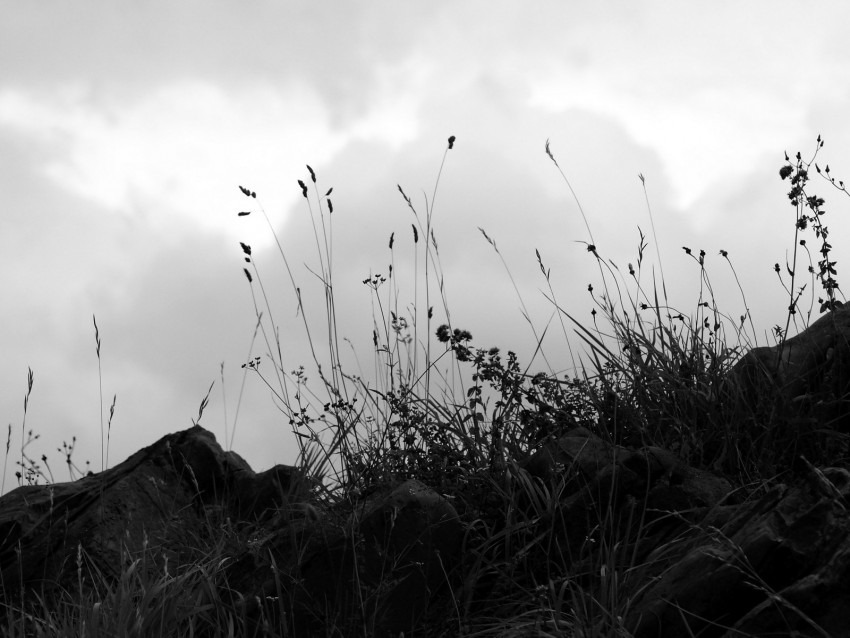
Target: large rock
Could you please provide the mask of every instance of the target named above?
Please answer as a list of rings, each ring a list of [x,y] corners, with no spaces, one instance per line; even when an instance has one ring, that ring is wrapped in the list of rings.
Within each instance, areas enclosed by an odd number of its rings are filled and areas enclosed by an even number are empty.
[[[365,542],[366,576],[375,587],[385,586],[376,612],[387,635],[396,636],[403,631],[407,637],[421,623],[435,594],[449,585],[459,559],[463,535],[463,526],[453,506],[433,490],[416,480],[409,480],[368,504],[360,523],[360,532]],[[388,589],[386,583],[393,583]]]
[[[729,481],[709,472],[689,467],[671,452],[652,446],[633,450],[608,442],[583,427],[576,427],[559,438],[549,440],[521,465],[532,477],[545,483],[563,480],[564,484],[561,501],[556,511],[556,528],[565,533],[565,543],[574,547],[584,539],[589,530],[599,525],[600,512],[610,511],[617,514],[623,502],[640,503],[645,512],[641,519],[647,524],[656,518],[669,518],[670,512],[679,516],[703,512],[718,505],[729,497],[733,490]]]
[[[844,304],[823,316],[799,334],[771,347],[756,347],[747,352],[734,366],[729,377],[733,388],[751,409],[756,409],[766,401],[782,400],[785,406],[806,409],[819,401],[828,403],[840,417],[840,426],[848,430],[848,404],[843,398],[850,387],[850,304]]]
[[[312,601],[313,611],[321,609],[325,618],[333,618],[351,633],[366,626],[368,635],[394,637],[403,634],[408,637],[423,636],[423,619],[433,612],[434,601],[440,599],[440,593],[450,593],[456,577],[463,537],[463,526],[453,506],[435,491],[416,480],[409,480],[398,485],[379,490],[357,509],[335,533],[316,535],[299,567],[305,591]],[[321,633],[327,628],[315,625],[301,627],[310,632]],[[341,619],[350,621],[354,617],[356,624],[342,624]]]
[[[158,553],[175,565],[197,560],[190,548],[201,551],[205,540],[216,533],[210,521],[239,520],[257,521],[271,514],[286,500],[305,498],[309,484],[294,468],[280,465],[258,475],[235,453],[223,451],[211,433],[198,426],[165,437],[109,470],[72,482],[41,486],[22,486],[0,498],[0,592],[4,601],[16,600],[22,592],[48,592],[55,587],[77,586],[77,559],[86,561],[83,577],[98,571],[107,581],[119,575],[126,562],[135,558],[147,547],[158,547]]]
[[[267,635],[265,630],[284,627],[292,635],[323,635],[330,626],[377,636],[415,636],[440,590],[448,593],[458,564],[464,530],[457,513],[447,500],[417,480],[380,488],[364,502],[317,509],[312,482],[295,468],[280,465],[256,474],[238,454],[223,451],[209,431],[195,427],[167,436],[111,469],[73,482],[44,486],[23,486],[0,498],[0,596],[5,610],[57,599],[60,592],[95,592],[118,581],[138,558],[157,573],[203,563],[215,550],[218,572],[210,574],[220,584],[218,592],[203,592],[209,605],[223,601],[243,623],[244,635]]]
[[[817,635],[850,636],[850,591],[846,588],[850,577],[850,515],[847,510],[850,476],[846,470],[830,469],[824,472],[810,466],[806,481],[789,487],[778,483],[758,500],[740,507],[731,520],[717,527],[705,525],[702,532],[676,548],[664,547],[647,559],[661,572],[633,603],[626,623],[636,638],[674,638],[693,635],[708,637]]]

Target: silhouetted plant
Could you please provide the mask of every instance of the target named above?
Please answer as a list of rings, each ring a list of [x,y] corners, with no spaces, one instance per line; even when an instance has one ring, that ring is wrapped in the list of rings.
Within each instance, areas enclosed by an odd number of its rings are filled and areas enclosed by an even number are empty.
[[[407,479],[418,479],[452,501],[465,526],[461,564],[445,566],[447,579],[459,580],[441,614],[445,635],[628,635],[623,621],[637,593],[646,585],[648,567],[634,558],[648,528],[645,508],[634,498],[615,509],[613,493],[596,492],[584,512],[591,527],[567,544],[564,499],[581,479],[575,467],[562,467],[544,476],[531,475],[528,460],[566,433],[581,427],[617,446],[657,446],[676,453],[686,464],[726,475],[736,487],[762,488],[801,451],[824,463],[846,454],[847,445],[821,445],[825,438],[835,441],[837,424],[825,419],[817,432],[805,432],[801,418],[782,411],[767,393],[754,403],[743,402],[729,374],[745,350],[757,345],[756,332],[741,284],[742,313],[726,314],[720,309],[709,272],[710,256],[704,249],[681,248],[698,273],[699,285],[688,311],[679,311],[668,297],[657,239],[655,249],[661,280],[649,264],[649,243],[640,227],[636,259],[624,271],[605,258],[580,202],[547,141],[545,150],[572,194],[588,234],[582,244],[601,280],[587,287],[592,307],[587,325],[559,303],[553,275],[537,249],[536,259],[575,367],[570,374],[531,371],[514,352],[474,345],[471,333],[452,324],[433,216],[440,175],[457,138],[451,136],[445,149],[437,179],[423,214],[399,185],[399,192],[411,214],[415,279],[412,304],[401,303],[395,272],[396,230],[389,235],[390,264],[360,276],[373,307],[374,380],[343,368],[335,295],[332,187],[321,194],[315,169],[296,182],[310,217],[319,266],[309,271],[321,284],[325,314],[317,321],[305,311],[301,285],[255,191],[239,186],[254,208],[236,213],[241,218],[259,211],[269,226],[290,281],[295,309],[302,320],[313,362],[286,362],[275,317],[252,246],[240,244],[257,320],[251,352],[242,368],[268,388],[296,439],[301,467],[320,482],[318,501],[337,524],[353,526],[366,496]],[[151,548],[127,563],[116,583],[84,572],[87,557],[77,554],[79,592],[64,592],[60,601],[37,600],[35,607],[6,609],[4,632],[12,637],[57,631],[71,636],[148,631],[164,635],[241,635],[251,627],[238,592],[230,591],[225,565],[234,548],[257,546],[255,530],[236,528],[230,520],[209,520],[208,534],[195,540],[195,564],[169,567]],[[804,297],[797,266],[798,247],[809,255],[809,274],[821,284],[820,312],[840,306],[836,262],[832,259],[823,198],[810,194],[810,167],[846,195],[844,184],[814,163],[822,141],[809,161],[787,158],[779,176],[792,184],[788,196],[796,211],[793,257],[784,270],[775,266],[789,299],[786,325],[773,330],[782,345]],[[294,635],[286,611],[300,595],[300,574],[275,567],[275,595],[255,601],[265,626],[265,635]],[[369,634],[374,623],[373,605],[381,591],[359,590],[359,608],[329,611],[317,600],[315,615],[324,619],[328,635]],[[30,371],[21,430],[20,482],[52,481],[48,466],[29,460],[24,450],[37,435],[24,439],[28,403],[33,383]],[[537,344],[532,361],[542,352],[544,330],[537,329],[494,237],[479,229],[504,266]],[[802,233],[811,227],[820,245],[815,265]],[[822,410],[846,407],[843,396],[824,397]],[[62,450],[72,476],[75,439]],[[644,176],[640,174],[653,233],[655,226]],[[574,353],[569,333],[578,335],[584,353]],[[718,253],[739,281],[727,250]],[[108,465],[109,428],[101,462]],[[255,353],[257,338],[265,351]]]

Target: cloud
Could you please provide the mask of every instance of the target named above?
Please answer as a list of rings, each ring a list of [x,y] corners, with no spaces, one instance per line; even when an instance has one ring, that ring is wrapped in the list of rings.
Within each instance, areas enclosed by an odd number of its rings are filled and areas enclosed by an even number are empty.
[[[258,87],[234,95],[202,81],[157,88],[139,102],[127,104],[108,96],[91,95],[82,87],[70,87],[49,95],[6,89],[0,93],[0,126],[60,150],[44,160],[40,170],[59,187],[108,211],[131,216],[141,216],[161,231],[194,225],[198,230],[231,230],[233,213],[224,208],[225,197],[236,191],[239,179],[251,179],[255,189],[279,184],[282,175],[293,172],[308,149],[320,161],[337,151],[345,141],[333,135],[327,124],[327,112],[311,90],[294,86],[277,89]]]
[[[842,89],[830,77],[841,76],[848,62],[846,51],[839,56],[829,54],[836,22],[817,12],[805,12],[800,21],[786,19],[787,5],[755,4],[739,7],[734,18],[713,6],[672,8],[666,3],[652,3],[640,14],[639,25],[617,21],[609,24],[592,21],[577,26],[571,36],[572,45],[585,53],[578,59],[563,50],[529,71],[531,94],[529,105],[559,111],[572,107],[605,114],[619,122],[637,142],[659,153],[676,193],[675,204],[686,210],[703,194],[735,176],[742,166],[751,165],[789,141],[811,135],[809,114],[821,100],[839,99]],[[796,34],[808,27],[822,35],[803,47],[793,48]]]
[[[7,88],[0,91],[0,127],[53,151],[41,158],[40,170],[59,187],[106,210],[142,219],[161,231],[212,230],[233,233],[235,211],[227,208],[238,185],[244,181],[252,190],[263,192],[271,211],[288,208],[300,196],[297,188],[281,188],[281,182],[302,171],[305,163],[323,164],[355,139],[376,140],[396,149],[417,135],[417,118],[423,86],[430,75],[428,64],[418,60],[405,60],[379,68],[367,107],[341,131],[333,127],[331,110],[311,87],[294,84],[281,86],[257,85],[234,93],[211,83],[196,81],[155,87],[138,102],[128,103],[111,94],[98,94],[81,85],[65,87],[46,94]]]

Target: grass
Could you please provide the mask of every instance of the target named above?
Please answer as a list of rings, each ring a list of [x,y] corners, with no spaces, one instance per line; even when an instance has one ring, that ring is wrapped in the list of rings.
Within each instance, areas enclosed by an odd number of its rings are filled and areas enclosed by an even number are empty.
[[[547,298],[576,368],[572,376],[553,374],[542,345],[551,324],[536,326],[494,238],[480,230],[505,268],[537,346],[530,360],[541,359],[550,371],[534,372],[512,352],[475,346],[471,332],[452,323],[434,218],[439,181],[456,138],[448,139],[431,195],[420,206],[398,188],[411,217],[415,271],[413,300],[406,303],[396,275],[396,233],[388,235],[389,269],[362,279],[373,307],[372,374],[346,369],[336,304],[332,189],[322,190],[310,165],[308,182],[298,181],[312,225],[318,266],[308,272],[323,292],[323,316],[314,317],[302,301],[301,284],[255,191],[239,186],[252,206],[238,215],[263,215],[276,244],[313,359],[309,363],[285,361],[270,296],[250,246],[241,244],[257,322],[244,370],[269,389],[296,437],[303,469],[321,481],[320,505],[343,522],[369,495],[408,478],[417,478],[451,500],[465,527],[461,564],[445,568],[448,582],[427,635],[494,636],[629,636],[625,621],[634,600],[651,580],[654,565],[639,547],[669,516],[620,500],[616,482],[585,485],[581,503],[590,531],[574,539],[562,508],[564,496],[575,492],[579,468],[561,467],[547,476],[534,476],[524,463],[531,453],[568,430],[581,425],[609,442],[633,447],[656,446],[673,452],[691,467],[713,471],[747,494],[757,493],[791,468],[802,453],[813,464],[846,464],[846,435],[827,421],[822,428],[803,428],[779,388],[756,405],[741,399],[742,389],[729,381],[731,368],[744,352],[759,344],[745,293],[738,282],[745,313],[735,318],[721,311],[703,252],[685,247],[701,282],[689,311],[677,311],[668,297],[646,181],[641,174],[657,267],[650,265],[648,238],[640,231],[635,261],[624,272],[598,251],[590,222],[547,141],[545,151],[573,197],[589,236],[584,246],[599,279],[588,291],[594,305],[589,326],[577,319],[559,299],[540,251],[536,255]],[[213,517],[208,520],[209,536],[186,548],[195,560],[170,566],[151,548],[129,555],[117,581],[87,570],[86,556],[77,553],[78,588],[25,608],[7,606],[5,635],[245,636],[257,629],[246,610],[253,604],[265,635],[298,635],[286,610],[298,605],[300,576],[281,567],[273,570],[275,587],[264,600],[243,601],[229,585],[227,567],[234,547],[262,547],[257,530],[240,529]],[[840,193],[848,191],[815,161],[823,143],[819,136],[813,157],[787,157],[779,175],[790,183],[789,201],[796,211],[792,257],[785,268],[774,267],[788,298],[788,315],[773,331],[776,344],[810,323],[815,314],[841,305],[822,197],[810,194],[811,167]],[[380,591],[356,590],[353,605],[333,616],[316,601],[312,613],[325,618],[324,636],[370,635],[378,625]],[[30,370],[21,429],[20,483],[53,482],[48,467],[26,457],[26,411],[34,379]],[[114,398],[105,435],[101,408],[101,466],[107,466]],[[679,541],[674,536],[652,554],[658,560]],[[74,475],[73,442],[63,447],[72,479]],[[819,245],[814,257],[803,235],[811,231]],[[719,251],[737,281],[738,276],[726,251]],[[293,535],[290,548],[302,553],[303,542]],[[94,322],[100,374],[100,335]],[[842,397],[820,397],[821,402],[838,402]]]

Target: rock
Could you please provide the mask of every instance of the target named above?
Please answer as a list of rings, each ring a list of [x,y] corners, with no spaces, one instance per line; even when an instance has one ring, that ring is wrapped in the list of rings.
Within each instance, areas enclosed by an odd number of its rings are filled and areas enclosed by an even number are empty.
[[[527,511],[523,519],[533,525],[531,532],[547,538],[545,555],[535,554],[528,560],[535,570],[534,581],[545,582],[554,573],[569,573],[579,586],[596,589],[600,563],[625,572],[644,562],[652,551],[687,531],[710,514],[719,520],[730,515],[726,504],[736,502],[732,487],[728,481],[709,472],[689,467],[674,454],[650,445],[635,450],[609,442],[584,428],[574,428],[560,438],[547,441],[519,467],[529,475],[514,490],[519,494],[533,493],[518,503]],[[530,482],[537,482],[543,493],[558,494],[558,501],[554,506],[546,499],[536,502]],[[484,604],[490,593],[484,589],[477,597]],[[615,556],[606,554],[615,542],[619,548]]]
[[[395,487],[377,492],[336,532],[313,536],[315,540],[300,567],[306,591],[312,601],[323,607],[326,618],[342,618],[357,610],[361,630],[365,621],[371,636],[413,636],[439,592],[449,590],[460,555],[463,527],[456,511],[447,500],[419,481],[409,480]],[[310,627],[314,631],[321,631],[323,627]],[[350,631],[358,629],[355,623]]]
[[[807,482],[795,486],[775,485],[757,501],[741,506],[734,516],[718,528],[707,527],[678,548],[664,547],[666,568],[632,605],[626,624],[637,638],[647,637],[773,635],[792,635],[791,630],[812,631],[812,621],[832,636],[846,636],[850,627],[846,624],[848,595],[845,584],[850,573],[850,520],[845,503],[846,496],[826,478],[827,474],[811,468]]]
[[[752,409],[756,409],[766,398],[773,401],[780,399],[788,406],[807,407],[819,399],[835,400],[845,395],[850,385],[850,304],[844,304],[821,317],[801,333],[772,347],[756,347],[747,352],[733,367],[729,376],[730,385],[742,401]],[[841,424],[846,431],[849,423],[847,405],[843,403],[841,407]]]
[[[533,476],[545,480],[549,480],[558,473],[575,469],[585,480],[592,480],[601,469],[610,465],[629,453],[625,448],[607,443],[584,427],[578,427],[570,430],[558,438],[548,441],[522,464]]]
[[[732,486],[728,481],[709,472],[687,466],[672,453],[660,448],[649,446],[636,450],[631,450],[606,441],[584,428],[575,428],[560,438],[548,442],[521,465],[534,477],[546,483],[563,477],[566,483],[559,516],[571,531],[567,535],[573,545],[582,538],[587,529],[599,523],[597,509],[617,505],[627,499],[642,503],[649,509],[647,521],[672,513],[710,508],[718,505],[732,493]]]
[[[211,535],[210,517],[257,520],[267,516],[287,500],[305,499],[309,484],[293,467],[279,466],[257,475],[236,453],[222,451],[211,433],[198,426],[167,436],[106,471],[72,482],[41,486],[21,486],[0,498],[0,586],[4,600],[11,601],[30,591],[48,591],[55,586],[78,586],[76,564],[79,556],[86,561],[86,573],[97,571],[107,579],[117,577],[126,561],[140,555],[146,547],[158,547],[161,556],[179,564],[198,559],[188,548],[197,547]]]
[[[209,431],[195,427],[165,437],[115,467],[72,483],[21,487],[0,498],[0,594],[8,609],[57,592],[90,588],[117,579],[132,561],[147,555],[157,570],[163,565],[196,565],[215,553],[215,573],[201,587],[210,607],[223,602],[244,635],[365,635],[383,637],[439,635],[434,625],[463,609],[492,618],[494,599],[510,598],[512,590],[549,592],[557,581],[584,590],[587,596],[629,582],[628,592],[618,592],[618,627],[637,637],[776,635],[850,635],[850,471],[843,467],[817,468],[800,456],[801,474],[784,476],[785,484],[760,484],[758,498],[743,499],[726,478],[687,465],[673,453],[657,447],[617,445],[581,426],[542,440],[528,459],[467,473],[448,499],[416,479],[384,485],[361,502],[323,493],[299,469],[281,465],[256,474],[238,454],[223,451]],[[775,374],[789,388],[813,395],[840,376],[839,367],[818,378],[822,344],[838,349],[842,333],[820,319],[809,342],[788,340],[794,360]],[[197,607],[198,592],[186,592]],[[453,623],[442,635],[459,631]]]
[[[646,499],[651,521],[653,512],[663,514],[669,512],[681,512],[696,509],[713,508],[734,497],[732,487],[729,481],[710,472],[688,466],[671,452],[652,446],[647,446],[637,451],[631,462],[631,466],[639,465],[635,459],[641,459],[648,466],[644,473],[649,476],[649,487]]]
[[[413,635],[440,590],[448,590],[459,559],[463,530],[458,514],[446,499],[416,480],[378,491],[340,519],[331,512],[323,513],[310,501],[312,484],[298,469],[281,465],[257,474],[235,453],[223,451],[209,431],[195,427],[167,436],[113,468],[77,481],[46,486],[23,486],[0,498],[0,583],[9,585],[0,592],[7,605],[26,604],[33,593],[50,600],[58,590],[77,591],[116,581],[133,560],[144,557],[154,569],[203,562],[211,547],[222,546],[224,528],[233,537],[222,551],[223,589],[215,594],[239,610],[247,631],[260,635],[268,623],[285,623],[296,636],[324,633],[326,621],[356,632],[369,625],[371,636]],[[278,598],[282,586],[289,594],[275,606],[264,605],[261,601]],[[90,581],[90,573],[99,573],[97,582]]]
[[[417,480],[409,480],[369,504],[360,522],[360,531],[365,542],[365,574],[377,588],[389,582],[394,584],[382,595],[376,612],[387,635],[398,636],[400,632],[410,635],[427,612],[431,598],[436,592],[450,585],[450,577],[458,563],[463,535],[463,528],[455,508],[444,498]]]

